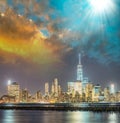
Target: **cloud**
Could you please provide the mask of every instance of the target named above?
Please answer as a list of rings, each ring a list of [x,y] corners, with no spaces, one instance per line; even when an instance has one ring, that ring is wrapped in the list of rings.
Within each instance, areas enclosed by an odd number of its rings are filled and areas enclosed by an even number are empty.
[[[31,62],[39,64],[51,64],[59,62],[61,62],[60,56],[60,52],[57,51],[61,51],[66,46],[63,46],[61,42],[53,36],[48,39],[41,33],[35,24],[31,20],[27,19],[23,16],[18,15],[11,9],[7,9],[3,17],[2,14],[4,13],[1,13],[0,18],[0,48],[2,53],[4,52],[5,57],[2,58],[4,58],[3,62],[5,60],[10,62],[7,57],[9,56],[10,59],[11,55],[12,55],[12,59],[16,60],[15,59],[15,58],[20,57],[28,62]],[[13,63],[14,63],[12,60],[10,61]],[[5,55],[6,54],[8,55]]]
[[[3,12],[4,12],[4,10],[8,7],[7,0],[0,0],[0,11]]]
[[[38,47],[39,41],[35,41],[32,39],[37,39],[41,37],[42,35],[39,37],[39,33],[38,29],[40,30],[44,29],[49,32],[49,36],[43,41],[41,41],[43,46],[45,46],[43,49],[47,47],[47,49],[49,48],[48,52],[54,56],[56,60],[61,59],[60,56],[65,54],[63,52],[67,53],[67,52],[77,48],[78,53],[84,50],[84,51],[90,58],[94,58],[98,60],[99,62],[103,63],[120,62],[119,58],[120,56],[117,52],[120,50],[119,45],[120,40],[119,37],[119,26],[120,28],[119,22],[118,13],[113,14],[109,17],[101,17],[95,16],[91,10],[88,11],[89,5],[88,7],[87,2],[82,2],[74,1],[74,2],[70,0],[66,2],[58,1],[57,3],[53,1],[54,5],[51,5],[51,1],[47,0],[26,0],[28,1],[22,0],[11,0],[13,1],[11,6],[14,10],[16,13],[13,12],[13,16],[9,17],[8,22],[6,19],[5,24],[8,25],[4,27],[4,21],[1,23],[2,31],[4,30],[7,32],[3,35],[7,34],[8,39],[10,34],[13,40],[14,39],[20,39],[25,41],[21,41],[23,42],[27,42],[29,41],[30,46],[34,47],[36,43]],[[3,5],[3,8],[7,8],[8,4],[8,2],[2,0],[0,5],[4,4]],[[12,21],[12,18],[16,19],[19,18],[14,25],[14,21]],[[15,17],[15,14],[19,14],[23,15],[22,17],[18,16]],[[119,11],[119,5],[115,8]],[[60,4],[60,5],[57,10],[56,4],[57,5]],[[26,27],[21,26],[22,24],[27,25]],[[29,19],[30,19],[34,20],[30,22]],[[15,33],[17,35],[14,35],[14,31]],[[24,51],[24,49],[20,51]],[[15,29],[18,28],[17,30]],[[18,40],[16,41],[19,42]]]

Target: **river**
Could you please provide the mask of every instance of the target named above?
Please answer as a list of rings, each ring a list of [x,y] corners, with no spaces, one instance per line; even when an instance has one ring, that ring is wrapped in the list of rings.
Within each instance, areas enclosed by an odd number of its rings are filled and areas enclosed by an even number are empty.
[[[30,110],[0,110],[0,123],[120,123],[120,114],[115,112],[106,112],[98,113],[90,111],[48,111]]]

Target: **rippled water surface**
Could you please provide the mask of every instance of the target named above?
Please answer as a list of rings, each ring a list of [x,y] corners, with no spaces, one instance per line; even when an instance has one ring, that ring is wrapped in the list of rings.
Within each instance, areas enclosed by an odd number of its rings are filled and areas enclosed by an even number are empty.
[[[66,112],[62,111],[46,111],[24,110],[0,110],[0,123],[120,123],[120,114],[118,113],[98,113],[82,111],[70,111]]]

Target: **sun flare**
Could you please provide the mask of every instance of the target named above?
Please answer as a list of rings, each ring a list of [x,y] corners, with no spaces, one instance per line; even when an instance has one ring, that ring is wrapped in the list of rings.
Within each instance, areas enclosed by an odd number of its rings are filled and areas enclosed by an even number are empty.
[[[107,13],[111,11],[111,8],[115,7],[114,6],[113,2],[111,1],[113,0],[89,0],[90,5],[91,7],[95,12],[96,13]]]

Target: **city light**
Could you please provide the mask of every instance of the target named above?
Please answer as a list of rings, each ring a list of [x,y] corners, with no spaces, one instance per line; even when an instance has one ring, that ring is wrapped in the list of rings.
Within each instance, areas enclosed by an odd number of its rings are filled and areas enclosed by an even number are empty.
[[[115,89],[114,84],[111,84],[111,93],[114,93],[115,91]]]
[[[12,84],[11,83],[11,80],[8,80],[8,85]]]
[[[69,82],[67,83],[68,89],[66,92],[63,92],[61,85],[59,83],[58,78],[54,78],[54,79],[51,85],[50,84],[49,82],[45,82],[44,94],[42,94],[40,90],[38,91],[33,95],[25,88],[26,89],[21,89],[19,84],[16,82],[11,82],[11,80],[8,80],[7,90],[8,95],[3,96],[1,101],[0,102],[11,103],[20,103],[18,102],[25,103],[71,103],[90,102],[120,102],[120,91],[117,91],[116,92],[114,83],[112,82],[109,87],[105,88],[102,88],[99,84],[95,85],[91,82],[87,79],[89,78],[83,76],[83,74],[83,72],[79,72],[79,71],[83,71],[81,59],[79,54],[79,61],[77,67],[77,72],[76,70],[77,75],[76,79],[77,81]],[[79,76],[81,76],[83,77],[77,77]],[[77,80],[77,78],[79,78],[79,80]],[[82,78],[82,82],[81,80]]]

